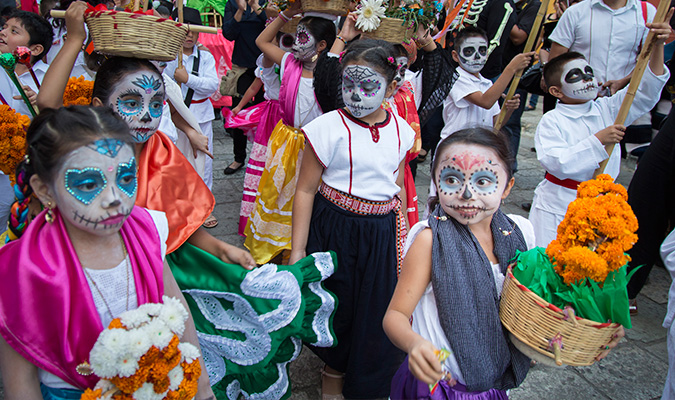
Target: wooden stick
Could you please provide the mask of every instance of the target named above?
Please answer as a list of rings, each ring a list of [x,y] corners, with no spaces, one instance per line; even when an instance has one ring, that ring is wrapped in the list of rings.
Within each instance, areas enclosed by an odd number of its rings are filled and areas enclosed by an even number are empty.
[[[632,74],[631,79],[626,94],[614,123],[623,125],[626,119],[638,88],[644,73],[648,65],[656,40],[655,34],[650,31],[638,57],[638,60]],[[671,4],[670,0],[660,0],[656,14],[653,19],[653,23],[660,23],[664,21]],[[616,144],[605,145],[605,147],[608,157],[600,163],[599,167],[594,172],[594,178],[603,173],[616,145]]]
[[[184,8],[183,1],[184,0],[177,0],[177,7],[178,21],[179,23],[183,23],[184,19],[183,6]],[[180,51],[179,49],[178,58],[178,68],[183,68],[183,47],[182,45]]]
[[[147,12],[149,5],[149,0],[144,0],[143,3],[143,11],[144,13]]]
[[[184,24],[182,25],[187,26],[190,31],[201,33],[218,34],[218,28],[207,26],[188,24]],[[62,10],[51,10],[50,15],[54,18],[59,18],[64,19],[66,11]]]
[[[134,0],[133,6],[133,10],[131,11],[135,11],[134,12],[139,10],[140,8],[140,0]]]
[[[524,48],[523,53],[531,52],[538,37],[539,37],[538,32],[542,21],[545,16],[548,9],[549,0],[542,0],[536,18],[530,31]],[[520,81],[523,71],[521,70],[515,74],[508,91],[504,102],[511,100],[513,97]],[[497,120],[494,125],[494,129],[498,131],[502,128],[505,122],[506,111],[507,113],[506,107],[502,106]],[[524,98],[519,100],[523,102],[527,100]],[[506,31],[505,34],[509,34]]]

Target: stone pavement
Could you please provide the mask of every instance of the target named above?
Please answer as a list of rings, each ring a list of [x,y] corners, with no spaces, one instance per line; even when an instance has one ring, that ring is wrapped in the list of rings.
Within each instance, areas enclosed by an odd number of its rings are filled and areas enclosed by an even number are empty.
[[[589,367],[574,367],[556,368],[537,366],[532,369],[522,386],[510,392],[513,400],[557,399],[561,400],[592,399],[643,400],[660,398],[667,371],[666,331],[661,326],[667,307],[667,296],[671,280],[667,272],[662,267],[654,267],[650,280],[638,298],[640,314],[633,319],[633,328],[627,331],[626,339],[604,360]],[[223,175],[222,171],[232,160],[232,141],[222,128],[222,122],[215,121],[214,195],[217,201],[215,213],[220,225],[210,230],[216,237],[243,248],[243,238],[237,235],[240,202],[242,194],[244,169],[230,176]],[[543,171],[532,151],[534,131],[541,114],[541,104],[536,111],[525,112],[523,118],[523,135],[518,159],[519,169],[515,176],[516,184],[502,209],[508,212],[528,216],[520,207],[521,203],[531,201],[534,189],[543,177]],[[309,400],[320,399],[320,374],[321,362],[305,347],[298,359],[290,365],[293,389],[292,400]],[[418,167],[417,180],[420,208],[423,210],[430,179],[429,172],[430,158]],[[635,160],[629,159],[624,162],[619,182],[627,186],[635,166]],[[2,388],[0,384],[0,398],[2,398]]]

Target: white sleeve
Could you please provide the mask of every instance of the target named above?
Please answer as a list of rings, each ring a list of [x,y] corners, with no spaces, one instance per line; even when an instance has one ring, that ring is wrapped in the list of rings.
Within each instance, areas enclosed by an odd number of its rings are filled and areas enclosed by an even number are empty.
[[[309,144],[317,158],[324,168],[328,168],[333,158],[336,144],[339,140],[339,133],[335,130],[332,131],[326,127],[337,126],[341,127],[341,124],[336,126],[337,121],[332,121],[339,111],[335,110],[317,117],[305,126],[302,130],[305,135],[306,141]]]
[[[476,86],[473,82],[468,79],[463,79],[461,74],[460,77],[454,84],[450,91],[449,96],[455,102],[456,107],[461,108],[465,108],[473,104],[464,98],[473,93],[478,92],[482,93],[480,88]]]
[[[198,76],[188,74],[188,79],[185,85],[194,90],[195,95],[202,98],[211,96],[218,90],[220,81],[217,75],[215,59],[210,52],[204,50],[200,50],[200,62]],[[195,62],[198,58],[194,58]]]
[[[162,259],[164,260],[166,255],[167,247],[167,242],[169,232],[168,221],[164,212],[154,210],[146,209],[149,213],[157,229],[159,236],[161,244]]]
[[[524,237],[528,250],[529,250],[535,247],[535,233],[534,228],[531,222],[526,218],[516,214],[507,214],[508,217],[513,220],[518,227],[521,231]]]
[[[576,19],[575,17],[577,13],[571,11],[574,9],[570,8],[562,15],[553,31],[549,37],[551,41],[569,49],[575,43],[575,33]]]
[[[666,238],[663,242],[660,249],[660,254],[665,266],[669,272],[671,276],[675,279],[675,230],[673,230]]]

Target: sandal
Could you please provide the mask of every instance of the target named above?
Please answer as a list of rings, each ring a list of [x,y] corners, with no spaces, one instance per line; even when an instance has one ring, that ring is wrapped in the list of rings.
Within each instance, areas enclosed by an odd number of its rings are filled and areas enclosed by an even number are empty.
[[[204,227],[208,229],[210,229],[215,227],[218,225],[218,221],[213,215],[209,215],[203,224]]]
[[[428,154],[427,150],[421,149],[417,156],[416,160],[418,163],[422,163],[425,161]],[[424,151],[424,154],[422,154],[422,151]]]
[[[633,316],[638,314],[637,301],[636,299],[629,299],[629,313],[632,317]]]
[[[334,379],[344,379],[345,374],[343,373],[338,373],[338,374],[326,372],[325,368],[325,364],[321,369],[322,380],[323,378],[324,377]],[[336,394],[326,394],[322,393],[322,400],[343,400],[345,399],[342,393]]]

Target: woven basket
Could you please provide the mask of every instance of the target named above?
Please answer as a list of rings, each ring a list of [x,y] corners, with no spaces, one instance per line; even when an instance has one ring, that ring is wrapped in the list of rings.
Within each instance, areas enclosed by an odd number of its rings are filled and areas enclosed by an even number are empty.
[[[315,12],[336,15],[346,15],[348,12],[348,0],[302,0],[302,7],[304,12]]]
[[[93,40],[95,50],[105,54],[162,61],[170,61],[175,59],[180,51],[188,31],[187,27],[171,20],[148,15],[119,11],[98,11],[85,14],[86,22]]]
[[[299,16],[296,16],[282,26],[281,31],[284,33],[295,35],[299,21],[303,18]]]
[[[521,342],[537,352],[555,360],[557,365],[584,366],[592,365],[599,354],[604,351],[603,347],[613,339],[613,335],[620,329],[620,325],[616,323],[607,323],[603,324],[578,317],[567,318],[564,313],[555,306],[550,304],[521,284],[513,275],[509,267],[502,291],[500,306],[500,318],[504,326]],[[562,348],[558,349],[556,345],[550,346],[549,341],[558,335],[562,337]]]
[[[381,40],[396,44],[400,44],[412,37],[413,33],[412,29],[408,29],[404,24],[404,19],[384,17],[380,21],[380,25],[376,30],[369,32],[363,32],[362,37]]]

